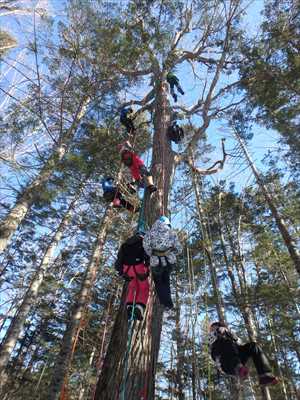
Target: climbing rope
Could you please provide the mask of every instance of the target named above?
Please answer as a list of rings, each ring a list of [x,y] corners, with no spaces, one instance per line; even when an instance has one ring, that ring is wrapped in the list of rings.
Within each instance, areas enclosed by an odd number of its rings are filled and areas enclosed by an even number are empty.
[[[145,195],[146,189],[143,189],[143,195],[140,208],[138,220],[137,227],[137,231],[140,232],[145,232],[146,228],[145,213]]]

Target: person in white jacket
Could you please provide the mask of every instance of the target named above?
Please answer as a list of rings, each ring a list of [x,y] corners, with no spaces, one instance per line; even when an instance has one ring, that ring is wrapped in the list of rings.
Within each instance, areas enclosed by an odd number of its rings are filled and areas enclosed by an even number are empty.
[[[170,283],[170,274],[172,269],[176,263],[176,256],[182,252],[182,247],[175,231],[171,229],[171,224],[169,219],[162,215],[153,225],[149,231],[146,234],[143,241],[143,246],[150,259],[150,265],[157,295],[161,304],[168,308],[173,308],[173,304],[171,296]]]

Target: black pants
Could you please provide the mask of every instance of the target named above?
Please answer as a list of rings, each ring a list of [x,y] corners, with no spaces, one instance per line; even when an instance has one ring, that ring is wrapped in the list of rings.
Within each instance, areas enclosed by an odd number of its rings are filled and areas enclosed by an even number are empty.
[[[220,361],[222,370],[227,374],[234,375],[236,371],[235,370],[239,363],[245,365],[250,358],[252,358],[254,364],[258,375],[260,375],[271,372],[271,368],[268,360],[266,356],[258,345],[254,342],[250,342],[243,345],[239,345],[232,341],[227,339],[218,339],[213,345],[213,353],[214,357],[220,357]]]
[[[172,82],[168,84],[170,84],[170,91],[173,98],[176,103],[177,101],[177,96],[174,89],[175,89],[175,85],[176,86],[177,90],[180,94],[184,95],[184,91],[183,90],[178,82],[174,83],[176,82]]]
[[[104,193],[103,196],[104,197],[106,201],[111,202],[117,199],[120,201],[120,205],[126,209],[130,211],[132,211],[134,210],[134,206],[124,199],[121,193],[115,189],[113,191],[107,192]]]
[[[119,193],[118,197],[117,197],[120,201],[120,203],[122,206],[123,207],[129,211],[134,211],[134,206],[123,198],[121,194]]]
[[[135,128],[134,127],[133,121],[131,119],[127,118],[121,118],[120,121],[126,128],[126,129],[128,133],[132,133],[133,132]]]
[[[162,267],[160,264],[161,272],[158,274],[153,274],[153,278],[157,295],[161,304],[169,308],[173,308],[173,304],[171,296],[170,279],[171,268],[170,266]]]
[[[177,144],[178,143],[184,138],[184,134],[183,129],[177,126],[170,126],[168,129],[167,133],[169,140],[173,141]]]

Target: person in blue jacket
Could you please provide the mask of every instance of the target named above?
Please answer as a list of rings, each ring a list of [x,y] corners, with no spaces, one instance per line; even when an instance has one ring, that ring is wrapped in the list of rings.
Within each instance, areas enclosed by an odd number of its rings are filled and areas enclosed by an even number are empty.
[[[114,207],[118,208],[123,207],[132,212],[137,211],[139,210],[134,208],[134,206],[124,199],[123,195],[122,194],[118,188],[114,183],[114,179],[111,177],[106,177],[101,181],[103,192],[103,197],[108,203],[112,202]]]

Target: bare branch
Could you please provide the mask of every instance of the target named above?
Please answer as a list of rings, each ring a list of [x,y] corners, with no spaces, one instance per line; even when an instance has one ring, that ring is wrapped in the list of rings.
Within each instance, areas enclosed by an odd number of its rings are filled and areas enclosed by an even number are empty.
[[[111,67],[113,68],[124,75],[132,77],[135,77],[148,75],[152,73],[152,68],[148,68],[148,69],[136,71],[134,70],[127,70],[115,65]]]
[[[191,168],[193,172],[198,174],[201,175],[211,175],[221,171],[223,169],[227,156],[227,154],[225,148],[225,137],[221,140],[223,157],[222,160],[217,161],[210,167],[206,169],[201,169],[194,166],[194,161],[192,156],[189,156],[186,161],[187,163]]]
[[[128,102],[124,103],[123,103],[121,108],[128,107],[126,106],[138,105],[143,107],[147,109],[148,108],[150,107],[149,102],[154,98],[155,92],[153,88],[151,91],[147,93],[145,97],[141,100],[132,100]],[[134,119],[136,115],[141,113],[142,112],[140,108],[134,115]]]

